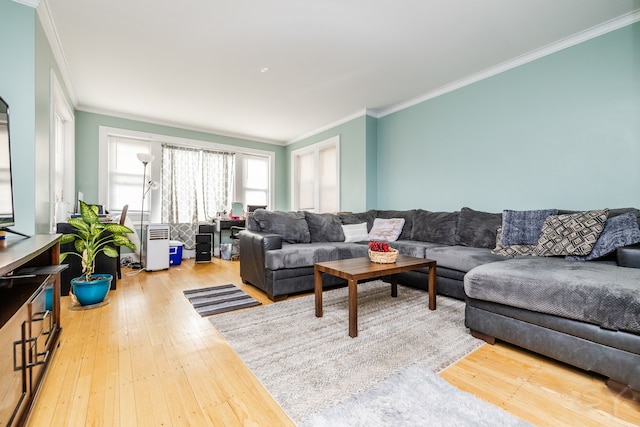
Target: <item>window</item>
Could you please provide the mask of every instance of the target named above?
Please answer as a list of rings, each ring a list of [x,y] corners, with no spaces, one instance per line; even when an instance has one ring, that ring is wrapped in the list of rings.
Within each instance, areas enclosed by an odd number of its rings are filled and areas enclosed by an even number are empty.
[[[264,156],[250,155],[246,154],[242,156],[242,172],[243,178],[241,181],[241,189],[242,199],[246,208],[247,205],[256,205],[265,206],[269,205],[270,172],[269,163],[269,158]]]
[[[108,139],[108,197],[106,205],[106,209],[111,212],[119,212],[125,204],[129,206],[129,212],[139,214],[142,210],[142,192],[145,169],[137,157],[137,153],[150,153],[150,141],[125,137],[113,136]],[[148,212],[150,208],[149,201],[152,197],[145,197],[145,203],[144,210]],[[148,164],[146,172],[146,180],[150,179],[150,168]]]
[[[185,211],[189,221],[210,219],[217,211],[230,210],[232,202],[242,202],[244,206],[248,204],[273,205],[273,175],[275,154],[273,152],[208,142],[100,126],[100,157],[109,161],[100,163],[99,180],[99,203],[104,204],[108,212],[119,212],[124,204],[128,204],[134,220],[141,207],[143,178],[143,167],[135,154],[145,151],[154,155],[155,159],[147,168],[147,178],[160,183],[162,190],[148,192],[145,198],[145,219],[154,222],[165,222],[164,208],[173,209],[181,188],[188,188],[198,191],[201,202],[194,211]],[[164,166],[169,160],[164,157],[163,147],[172,147],[179,150],[181,156],[195,156],[189,161],[197,166],[188,168],[193,172],[200,171],[200,175],[184,176],[173,182],[171,189],[162,183],[165,178]],[[223,166],[216,166],[219,161],[225,163],[226,178],[221,182],[219,176],[205,171]],[[175,213],[174,218],[182,222],[184,215]],[[173,207],[169,208],[171,197],[174,197]]]
[[[162,206],[162,222],[174,224],[183,223],[193,223],[210,221],[215,217],[217,212],[227,210],[230,205],[233,192],[234,168],[235,153],[211,151],[197,148],[163,145],[162,152],[162,192],[164,196]]]
[[[302,149],[292,151],[292,192],[293,210],[304,210],[322,213],[339,211],[339,136],[327,140]]]

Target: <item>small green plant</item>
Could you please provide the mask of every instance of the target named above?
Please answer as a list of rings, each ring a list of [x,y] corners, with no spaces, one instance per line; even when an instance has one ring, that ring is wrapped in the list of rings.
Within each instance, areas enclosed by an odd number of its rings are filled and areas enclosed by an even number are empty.
[[[134,231],[123,225],[115,223],[104,223],[99,220],[98,207],[94,205],[88,205],[80,200],[80,218],[70,218],[68,223],[75,228],[76,232],[72,234],[64,234],[61,239],[61,244],[74,242],[76,252],[65,252],[60,255],[60,263],[69,255],[74,255],[81,258],[83,275],[86,281],[91,281],[95,268],[95,263],[96,257],[101,251],[107,256],[114,258],[118,256],[118,251],[113,246],[124,246],[135,252],[136,247],[126,235]]]

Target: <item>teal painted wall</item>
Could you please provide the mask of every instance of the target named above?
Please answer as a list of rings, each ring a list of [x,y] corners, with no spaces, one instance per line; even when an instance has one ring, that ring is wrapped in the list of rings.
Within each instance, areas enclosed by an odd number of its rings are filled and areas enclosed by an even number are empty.
[[[298,149],[323,141],[338,135],[340,136],[340,174],[341,178],[340,199],[340,211],[362,211],[367,209],[371,203],[368,201],[371,191],[368,187],[371,183],[368,169],[372,165],[371,157],[374,153],[368,151],[370,144],[375,147],[375,126],[372,126],[367,116],[363,115],[347,122],[287,146],[287,152],[286,156],[288,161],[287,176],[290,177],[290,163],[291,152]],[[287,195],[290,202],[290,178],[287,179]],[[372,134],[373,142],[368,138],[369,130]],[[290,203],[287,208],[291,209]]]
[[[36,14],[35,9],[7,0],[0,0],[0,55],[2,62],[0,69],[0,96],[10,105],[10,126],[12,150],[12,160],[16,222],[15,230],[28,234],[35,233],[35,214],[36,210],[35,195],[35,89],[34,85],[35,61],[35,36]]]
[[[33,83],[35,76],[35,37],[36,15],[35,9],[7,0],[0,0],[0,55],[2,62],[0,69],[0,95],[9,105],[11,140],[11,157],[13,172],[14,200],[16,219],[15,230],[28,234],[35,233],[35,214],[36,210],[35,195],[35,129],[35,88]]]
[[[636,23],[484,80],[382,118],[378,122],[378,208],[423,208],[433,210],[456,210],[465,205],[475,209],[499,212],[503,209],[556,208],[580,209],[633,206],[640,207],[640,23]]]
[[[27,234],[48,233],[51,208],[49,190],[50,172],[49,137],[50,115],[50,70],[60,74],[50,46],[42,28],[35,9],[9,0],[0,0],[0,55],[3,59],[0,69],[0,94],[10,106],[10,118],[14,196],[16,219],[15,229]],[[63,90],[68,98],[63,82],[59,79]]]
[[[285,155],[285,147],[277,145],[189,130],[154,124],[81,111],[75,111],[76,125],[76,191],[83,191],[87,200],[98,200],[98,185],[99,180],[98,171],[99,127],[104,126],[175,137],[191,139],[240,147],[269,151],[275,153],[275,208],[281,210],[287,209],[288,203],[288,192],[281,190],[287,186],[287,169]]]

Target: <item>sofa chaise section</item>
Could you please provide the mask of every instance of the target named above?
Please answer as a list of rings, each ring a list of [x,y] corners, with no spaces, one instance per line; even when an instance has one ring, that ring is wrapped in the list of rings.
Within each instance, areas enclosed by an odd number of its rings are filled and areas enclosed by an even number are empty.
[[[613,262],[584,262],[568,261],[562,258],[536,257],[521,257],[498,263],[486,264],[473,269],[464,278],[464,288],[467,298],[465,325],[477,336],[491,342],[496,338],[553,358],[583,369],[601,374],[620,384],[629,385],[636,390],[640,390],[640,269],[620,267]]]

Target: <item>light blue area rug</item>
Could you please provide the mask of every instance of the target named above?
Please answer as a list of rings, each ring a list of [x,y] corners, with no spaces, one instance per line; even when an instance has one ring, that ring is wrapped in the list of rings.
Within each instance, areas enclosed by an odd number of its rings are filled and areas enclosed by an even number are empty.
[[[461,391],[434,373],[418,364],[404,369],[366,391],[349,398],[313,416],[300,426],[307,427],[406,426],[512,427],[529,426],[531,425],[490,404],[468,393]]]

